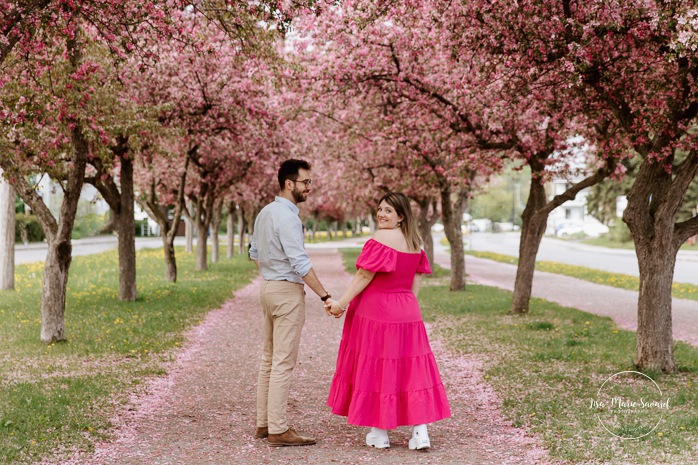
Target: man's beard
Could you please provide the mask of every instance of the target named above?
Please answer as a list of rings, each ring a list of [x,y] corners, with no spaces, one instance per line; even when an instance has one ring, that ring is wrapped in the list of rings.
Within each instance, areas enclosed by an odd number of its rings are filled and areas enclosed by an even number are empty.
[[[306,201],[306,199],[307,193],[305,197],[302,192],[298,191],[295,187],[292,191],[292,195],[296,203],[301,203]]]

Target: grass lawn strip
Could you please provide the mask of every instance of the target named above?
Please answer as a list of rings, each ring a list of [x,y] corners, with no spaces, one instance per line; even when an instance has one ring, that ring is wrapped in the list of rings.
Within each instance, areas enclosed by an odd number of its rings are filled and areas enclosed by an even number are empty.
[[[33,463],[42,458],[57,457],[76,449],[91,450],[93,442],[104,438],[110,426],[108,419],[115,405],[124,404],[131,393],[137,391],[147,377],[164,374],[163,365],[172,359],[174,351],[181,345],[186,329],[200,322],[207,312],[220,306],[233,295],[233,291],[247,285],[256,274],[255,266],[241,255],[212,264],[206,272],[194,271],[194,254],[185,254],[183,248],[177,248],[179,274],[177,283],[165,282],[162,249],[144,249],[137,252],[138,301],[134,302],[118,302],[118,261],[116,251],[74,258],[71,266],[65,317],[68,342],[46,345],[39,341],[41,286],[43,263],[20,265],[16,267],[16,291],[0,292],[0,374],[3,383],[0,392],[0,463]]]

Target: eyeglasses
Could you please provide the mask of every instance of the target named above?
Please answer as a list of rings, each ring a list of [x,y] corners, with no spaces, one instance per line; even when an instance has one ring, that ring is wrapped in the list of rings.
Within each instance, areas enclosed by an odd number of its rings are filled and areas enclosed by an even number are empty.
[[[311,186],[313,182],[313,180],[311,179],[305,179],[303,180],[293,180],[294,183],[299,182],[300,182],[304,183],[306,187]]]

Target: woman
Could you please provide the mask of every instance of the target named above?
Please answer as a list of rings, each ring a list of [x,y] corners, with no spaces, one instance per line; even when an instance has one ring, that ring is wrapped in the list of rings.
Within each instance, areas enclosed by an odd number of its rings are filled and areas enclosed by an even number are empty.
[[[390,193],[381,198],[377,212],[378,230],[365,245],[356,262],[357,271],[344,295],[338,300],[327,303],[330,312],[338,317],[347,311],[335,373],[327,402],[335,414],[347,416],[349,424],[373,427],[366,437],[366,444],[378,448],[389,448],[388,430],[404,425],[414,425],[409,449],[425,449],[430,447],[427,424],[450,416],[450,408],[429,343],[417,299],[422,274],[431,272],[426,255],[420,248],[420,241],[407,196],[400,193]]]

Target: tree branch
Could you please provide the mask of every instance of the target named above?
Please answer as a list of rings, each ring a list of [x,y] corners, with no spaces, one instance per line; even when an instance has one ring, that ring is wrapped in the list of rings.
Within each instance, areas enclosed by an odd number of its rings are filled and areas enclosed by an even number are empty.
[[[674,227],[673,235],[674,237],[674,244],[677,250],[684,243],[692,236],[698,235],[698,215],[684,222],[678,223]]]
[[[615,164],[612,161],[608,160],[606,166],[598,170],[592,175],[573,185],[563,193],[557,195],[542,208],[535,213],[536,216],[541,215],[548,215],[553,210],[569,200],[574,200],[577,194],[583,189],[597,184],[610,175],[615,168]]]

